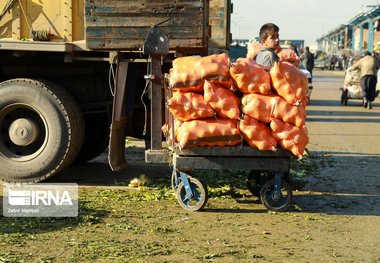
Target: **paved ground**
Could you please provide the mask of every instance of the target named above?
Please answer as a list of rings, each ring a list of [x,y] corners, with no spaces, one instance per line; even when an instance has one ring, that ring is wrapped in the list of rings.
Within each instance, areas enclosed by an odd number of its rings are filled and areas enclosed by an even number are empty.
[[[305,190],[316,191],[330,195],[320,199],[319,204],[309,203],[304,206],[313,207],[312,209],[336,213],[359,215],[369,215],[380,216],[380,107],[379,98],[376,99],[372,110],[363,108],[360,100],[350,100],[347,106],[342,106],[340,102],[340,93],[339,88],[343,83],[343,72],[316,71],[315,76],[315,88],[312,95],[312,101],[307,110],[307,123],[310,139],[309,149],[312,155],[319,157],[320,173],[308,178],[309,182]],[[373,227],[377,226],[377,232],[380,228],[380,221],[378,217],[373,223]]]
[[[376,99],[372,110],[364,109],[360,100],[349,100],[348,105],[343,107],[340,102],[340,93],[339,89],[343,84],[344,73],[340,71],[314,71],[314,87],[311,102],[307,109],[307,124],[310,140],[308,148],[312,156],[317,160],[320,169],[318,174],[314,174],[306,178],[308,182],[304,190],[319,196],[318,199],[301,197],[295,199],[303,208],[312,212],[321,212],[380,216],[380,210],[380,102],[380,98]],[[144,151],[142,147],[143,142],[133,139],[129,145],[141,147],[130,147],[125,151],[129,166],[127,170],[115,173],[111,171],[107,163],[107,155],[103,154],[91,162],[81,166],[71,167],[52,181],[74,181],[83,186],[114,186],[121,182],[129,182],[129,180],[142,174],[152,177],[162,176],[167,177],[170,173],[170,168],[166,165],[153,165],[144,163]],[[378,228],[380,232],[380,223]]]
[[[68,259],[72,253],[79,263],[88,255],[102,262],[109,256],[130,256],[140,252],[142,259],[134,262],[182,262],[184,258],[190,262],[372,262],[380,262],[380,108],[379,97],[373,105],[373,110],[364,109],[359,101],[349,101],[347,106],[341,106],[339,88],[343,83],[343,72],[314,71],[314,89],[311,102],[307,109],[307,123],[310,139],[308,148],[319,169],[306,177],[306,186],[300,191],[294,191],[294,207],[287,213],[268,213],[257,199],[249,195],[241,199],[211,199],[203,213],[190,213],[185,211],[173,200],[165,200],[145,202],[128,200],[124,191],[115,191],[114,196],[104,196],[103,188],[126,188],[125,184],[132,178],[141,174],[169,178],[170,170],[168,166],[148,165],[144,163],[144,147],[129,147],[126,151],[129,167],[125,171],[114,173],[108,167],[106,154],[83,166],[72,167],[52,180],[64,182],[77,182],[85,198],[89,192],[93,195],[87,205],[101,209],[103,219],[87,226],[64,228],[57,224],[56,231],[33,234],[22,247],[17,234],[14,240],[6,236],[0,242],[6,246],[6,256],[38,251],[39,257],[51,256]],[[109,230],[112,225],[120,226],[120,233]],[[42,222],[32,229],[44,229],[46,224]],[[159,245],[160,251],[146,245],[153,243]],[[158,236],[152,229],[165,230]],[[140,141],[132,141],[130,145],[141,145]],[[135,234],[135,229],[142,229],[141,234]],[[5,226],[11,223],[3,218]],[[130,262],[124,260],[114,262]]]

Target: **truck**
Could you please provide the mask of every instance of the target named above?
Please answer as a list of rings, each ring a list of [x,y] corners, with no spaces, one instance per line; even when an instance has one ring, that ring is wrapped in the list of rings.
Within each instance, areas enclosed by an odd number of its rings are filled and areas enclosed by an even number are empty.
[[[139,0],[62,0],[50,1],[28,0],[9,0],[0,2],[0,180],[7,182],[34,183],[58,174],[73,163],[82,163],[94,158],[109,148],[109,163],[112,170],[117,171],[125,168],[127,163],[124,156],[125,136],[131,136],[147,140],[146,150],[158,157],[162,151],[162,134],[163,90],[164,74],[168,72],[175,57],[190,55],[203,55],[227,51],[231,37],[230,30],[231,0],[159,0],[155,1]]]

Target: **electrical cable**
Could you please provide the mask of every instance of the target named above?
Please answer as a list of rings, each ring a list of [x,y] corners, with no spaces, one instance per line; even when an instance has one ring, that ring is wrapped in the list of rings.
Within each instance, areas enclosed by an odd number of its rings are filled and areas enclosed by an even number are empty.
[[[115,75],[113,65],[114,64],[110,63],[109,76],[109,87],[111,95],[114,97],[114,93],[115,79]],[[112,86],[111,80],[113,80],[113,84]]]
[[[151,89],[151,85],[152,77],[151,75],[152,71],[151,62],[151,58],[150,55],[147,64],[147,74],[145,78],[146,80],[146,84],[142,93],[141,98],[142,103],[144,107],[144,117],[145,119],[144,124],[143,135],[146,135],[147,119],[148,119],[147,112],[147,107],[144,101],[144,95],[148,93]]]

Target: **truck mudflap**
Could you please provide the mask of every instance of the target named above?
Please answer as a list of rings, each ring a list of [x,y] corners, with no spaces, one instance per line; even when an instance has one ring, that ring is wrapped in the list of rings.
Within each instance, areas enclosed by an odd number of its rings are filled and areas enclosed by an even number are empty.
[[[162,150],[162,133],[161,129],[162,123],[156,120],[162,120],[163,85],[162,70],[161,68],[163,56],[169,53],[169,38],[165,32],[154,26],[149,31],[146,37],[143,48],[144,54],[149,54],[151,60],[147,74],[145,77],[149,84],[152,97],[150,106],[151,110],[151,139],[149,149],[156,151]],[[116,77],[114,100],[110,135],[109,154],[108,158],[110,167],[114,171],[118,171],[124,169],[127,165],[125,157],[125,129],[127,121],[126,110],[127,81],[128,63],[118,54],[117,72]]]
[[[117,68],[115,86],[115,90],[113,103],[112,120],[110,131],[109,151],[108,156],[109,163],[110,167],[113,171],[119,171],[127,167],[127,163],[125,157],[125,145],[124,141],[125,135],[125,127],[127,122],[126,109],[126,85],[128,68],[129,62],[127,61],[119,60],[117,64]]]

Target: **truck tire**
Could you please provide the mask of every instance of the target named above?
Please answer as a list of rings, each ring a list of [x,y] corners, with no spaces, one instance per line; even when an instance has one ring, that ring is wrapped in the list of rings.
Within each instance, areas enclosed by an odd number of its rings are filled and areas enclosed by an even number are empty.
[[[79,153],[74,162],[75,165],[79,165],[95,158],[105,151],[107,149],[109,142],[110,124],[108,118],[107,113],[100,113],[96,114],[89,114],[84,116],[85,130],[85,134],[83,144],[81,149]]]
[[[13,79],[0,83],[0,179],[6,182],[12,182],[31,183],[40,181],[56,174],[69,165],[77,155],[82,145],[84,130],[83,117],[76,102],[64,89],[49,81],[29,79]]]

